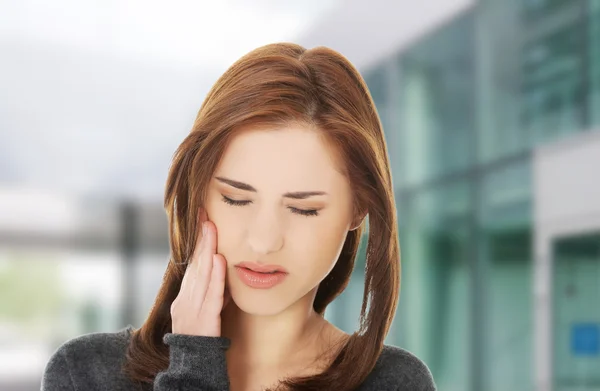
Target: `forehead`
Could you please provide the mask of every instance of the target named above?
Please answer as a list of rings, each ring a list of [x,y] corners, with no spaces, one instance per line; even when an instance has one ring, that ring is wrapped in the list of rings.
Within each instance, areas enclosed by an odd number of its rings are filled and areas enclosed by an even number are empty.
[[[216,171],[218,175],[230,176],[234,179],[246,182],[250,184],[260,186],[261,182],[278,183],[284,188],[293,187],[292,191],[310,189],[295,189],[299,186],[308,186],[327,185],[332,180],[334,184],[343,178],[334,149],[315,131],[298,126],[296,127],[285,127],[274,129],[246,129],[237,133],[232,139],[227,147]]]

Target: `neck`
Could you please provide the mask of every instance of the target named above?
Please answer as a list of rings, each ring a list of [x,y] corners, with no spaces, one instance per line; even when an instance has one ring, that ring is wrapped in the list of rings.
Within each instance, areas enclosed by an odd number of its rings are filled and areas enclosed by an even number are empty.
[[[245,313],[237,307],[233,301],[224,309],[222,316],[222,336],[229,338],[231,342],[231,346],[227,353],[228,362],[237,363],[241,367],[248,369],[280,368],[297,361],[303,361],[312,356],[321,343],[321,337],[325,327],[326,321],[312,309],[312,303],[315,293],[311,293],[282,312],[274,315],[257,315]]]

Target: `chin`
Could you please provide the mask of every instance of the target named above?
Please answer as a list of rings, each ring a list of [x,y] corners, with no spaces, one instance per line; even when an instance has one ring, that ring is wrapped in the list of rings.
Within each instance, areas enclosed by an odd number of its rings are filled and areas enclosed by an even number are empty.
[[[279,294],[272,290],[262,290],[254,289],[243,286],[238,286],[237,289],[231,289],[231,296],[233,301],[242,312],[253,315],[268,316],[276,315],[282,312],[289,307],[291,303]]]

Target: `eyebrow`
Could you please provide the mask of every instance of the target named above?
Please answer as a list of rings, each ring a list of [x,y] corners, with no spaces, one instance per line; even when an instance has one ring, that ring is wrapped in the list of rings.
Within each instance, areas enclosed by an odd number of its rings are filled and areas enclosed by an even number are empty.
[[[327,193],[323,191],[299,191],[295,192],[287,192],[283,194],[283,197],[295,199],[305,199],[312,196],[327,195]],[[230,179],[223,177],[214,177],[219,181],[226,184],[241,190],[254,192],[258,192],[255,188],[248,184],[238,181]]]

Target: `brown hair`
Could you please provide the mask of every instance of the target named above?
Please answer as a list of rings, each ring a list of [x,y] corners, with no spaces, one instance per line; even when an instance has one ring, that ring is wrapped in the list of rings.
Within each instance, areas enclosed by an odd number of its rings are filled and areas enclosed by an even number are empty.
[[[154,305],[142,327],[133,332],[124,369],[132,380],[151,384],[158,373],[169,366],[169,350],[162,340],[165,334],[171,332],[170,306],[178,294],[186,267],[185,262],[193,252],[198,232],[196,221],[197,211],[202,207],[207,185],[229,141],[239,128],[249,126],[273,127],[300,124],[316,129],[333,145],[345,164],[344,170],[354,190],[354,203],[357,216],[368,212],[369,233],[366,252],[365,283],[359,330],[351,335],[326,370],[315,376],[289,379],[281,383],[292,390],[354,390],[362,383],[375,366],[394,315],[399,297],[400,273],[400,252],[397,231],[396,212],[388,154],[379,117],[365,82],[353,65],[342,55],[326,47],[308,49],[293,43],[277,43],[259,47],[236,61],[217,81],[204,100],[191,131],[175,152],[166,185],[164,204],[168,216],[171,257]],[[313,306],[316,312],[323,315],[328,304],[344,290],[350,278],[364,226],[363,222],[358,229],[349,231],[336,265],[319,286]]]

